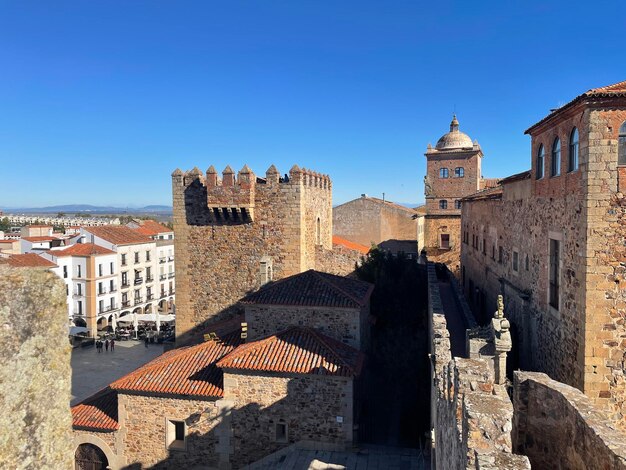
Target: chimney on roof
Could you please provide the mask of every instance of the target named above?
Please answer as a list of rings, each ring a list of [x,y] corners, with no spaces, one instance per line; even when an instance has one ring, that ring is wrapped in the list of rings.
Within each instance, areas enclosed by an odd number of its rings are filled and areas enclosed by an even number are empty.
[[[363,193],[361,195],[362,198],[367,198],[368,197],[367,194]]]

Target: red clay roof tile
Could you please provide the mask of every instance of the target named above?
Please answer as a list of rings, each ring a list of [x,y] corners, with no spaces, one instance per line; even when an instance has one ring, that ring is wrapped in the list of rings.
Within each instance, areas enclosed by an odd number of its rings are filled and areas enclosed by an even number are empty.
[[[255,371],[320,375],[331,376],[354,377],[360,374],[363,362],[364,356],[359,350],[324,335],[310,328],[300,327],[292,327],[284,331],[260,340],[244,344],[217,362],[217,366],[226,369],[251,370]]]
[[[214,364],[241,343],[239,331],[224,336],[221,343],[209,341],[193,346],[179,348],[168,352],[114,382],[110,386],[113,390],[135,392],[186,395],[218,398],[223,396],[223,374]]]
[[[109,387],[86,399],[77,405],[71,408],[74,428],[82,428],[93,429],[101,431],[114,431],[119,429],[118,416],[117,392],[113,391]]]
[[[140,222],[140,226],[132,229],[143,235],[150,236],[154,236],[163,233],[168,233],[173,232],[173,230],[153,220],[144,220]]]
[[[85,231],[105,240],[115,245],[126,245],[143,243],[147,243],[152,241],[150,238],[137,232],[129,227],[117,225],[104,225],[106,226],[90,227],[82,227]]]
[[[366,304],[373,289],[373,285],[366,282],[341,276],[334,275],[313,270],[308,271],[288,277],[266,285],[259,290],[243,298],[241,302],[249,304],[289,305],[308,306],[318,306],[344,308],[359,308]]]
[[[360,252],[360,253],[365,254],[369,253],[370,249],[366,246],[355,242],[350,241],[344,238],[340,237],[334,234],[332,238],[333,245],[338,245],[343,246],[349,249]]]
[[[104,247],[90,243],[79,244],[77,243],[65,249],[61,250],[55,250],[48,252],[56,257],[75,256],[85,256],[100,255],[115,254],[115,252]]]
[[[8,260],[8,264],[13,267],[43,267],[48,268],[57,267],[57,265],[51,261],[50,261],[35,253],[27,253],[25,254],[21,254],[11,255]]]

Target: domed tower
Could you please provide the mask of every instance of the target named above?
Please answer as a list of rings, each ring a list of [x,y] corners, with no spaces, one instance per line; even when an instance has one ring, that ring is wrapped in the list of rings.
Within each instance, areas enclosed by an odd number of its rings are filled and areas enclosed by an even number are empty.
[[[481,162],[483,155],[480,146],[467,135],[459,130],[459,123],[455,114],[450,124],[450,131],[441,137],[434,148],[429,143],[425,155],[427,159],[427,173],[424,179],[426,206],[424,225],[424,247],[430,254],[443,251],[457,251],[460,247],[460,235],[461,199],[481,189]]]

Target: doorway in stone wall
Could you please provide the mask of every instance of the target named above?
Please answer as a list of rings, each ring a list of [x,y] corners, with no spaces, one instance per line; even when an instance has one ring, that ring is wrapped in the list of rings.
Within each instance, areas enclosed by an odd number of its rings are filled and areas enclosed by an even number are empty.
[[[78,446],[78,447],[75,453],[75,470],[106,470],[109,464],[106,456],[102,450],[95,445],[86,443]]]

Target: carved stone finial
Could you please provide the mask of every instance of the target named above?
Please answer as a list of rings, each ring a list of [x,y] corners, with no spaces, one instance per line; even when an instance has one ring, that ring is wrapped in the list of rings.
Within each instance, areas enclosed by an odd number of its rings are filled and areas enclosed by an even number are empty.
[[[302,171],[297,164],[294,164],[290,170],[290,173],[301,173]]]
[[[266,173],[266,175],[275,174],[279,174],[278,170],[277,169],[273,163],[267,170]]]
[[[176,168],[171,175],[171,176],[175,177],[179,176],[183,176],[183,172],[178,168]]]
[[[504,306],[503,297],[502,295],[498,295],[497,302],[497,310],[494,315],[495,318],[500,319],[504,318]]]
[[[238,172],[240,173],[247,174],[252,173],[251,169],[249,168],[247,164],[244,164],[243,168]]]
[[[188,173],[192,176],[202,176],[203,173],[201,171],[198,167],[195,167]]]
[[[222,174],[234,174],[234,172],[230,165],[227,165],[225,169],[223,170]]]
[[[207,174],[217,174],[217,172],[214,166],[212,164],[207,170]]]

